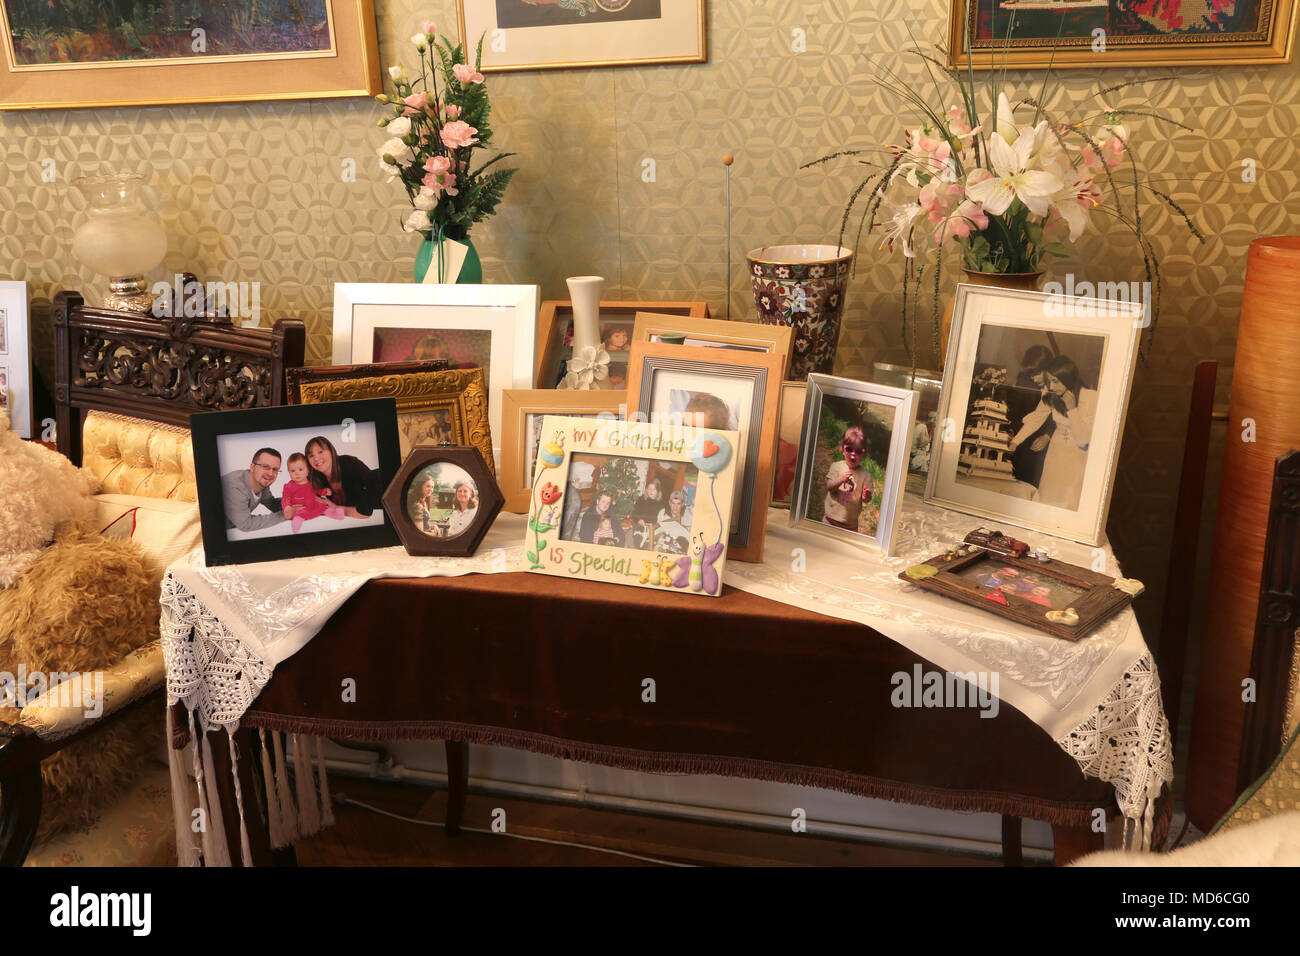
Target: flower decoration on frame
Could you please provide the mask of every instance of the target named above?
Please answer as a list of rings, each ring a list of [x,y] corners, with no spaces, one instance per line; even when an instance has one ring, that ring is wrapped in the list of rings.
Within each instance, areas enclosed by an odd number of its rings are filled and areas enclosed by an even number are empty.
[[[420,57],[420,75],[411,78],[400,64],[388,68],[394,95],[380,94],[377,101],[392,108],[394,115],[380,119],[379,124],[389,138],[378,149],[380,166],[391,180],[400,179],[413,209],[403,224],[404,231],[421,233],[426,240],[466,240],[472,225],[495,213],[516,168],[490,168],[514,153],[499,153],[474,167],[474,151],[488,149],[493,135],[489,123],[490,103],[481,67],[482,41],[480,37],[473,66],[468,65],[466,48],[438,34],[434,23],[427,22],[410,38]]]

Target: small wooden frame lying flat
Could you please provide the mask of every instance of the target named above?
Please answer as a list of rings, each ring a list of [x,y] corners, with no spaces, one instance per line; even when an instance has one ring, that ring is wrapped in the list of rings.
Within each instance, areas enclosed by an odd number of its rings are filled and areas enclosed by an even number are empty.
[[[977,549],[964,555],[955,550],[931,557],[901,573],[899,577],[904,581],[1066,640],[1077,641],[1131,602],[1130,595],[1114,586],[1115,578],[1056,560],[1043,563],[1034,558],[1024,558]],[[1045,615],[1055,607],[1038,603],[1018,593],[1009,593],[978,583],[980,569],[986,570],[991,578],[1004,568],[1016,569],[1015,578],[1024,584],[1024,574],[1047,580],[1046,588],[1054,595],[1059,588],[1075,593],[1055,609],[1072,608],[1079,618],[1076,624],[1056,623]],[[989,594],[1001,594],[1001,599],[990,599]]]

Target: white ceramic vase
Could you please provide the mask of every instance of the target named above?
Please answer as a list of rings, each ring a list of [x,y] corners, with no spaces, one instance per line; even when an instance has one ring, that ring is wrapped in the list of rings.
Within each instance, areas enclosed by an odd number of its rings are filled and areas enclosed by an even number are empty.
[[[573,312],[573,339],[572,354],[575,358],[583,354],[584,349],[590,347],[597,355],[602,349],[599,325],[600,304],[605,280],[597,275],[566,278]],[[592,377],[590,383],[578,383],[574,381],[573,362],[571,358],[569,373],[565,381],[565,387],[579,389],[610,389],[611,385],[607,370],[603,378]]]

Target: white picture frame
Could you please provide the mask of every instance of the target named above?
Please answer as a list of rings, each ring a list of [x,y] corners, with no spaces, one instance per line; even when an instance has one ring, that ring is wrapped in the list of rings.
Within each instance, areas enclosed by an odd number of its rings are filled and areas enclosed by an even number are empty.
[[[0,380],[0,408],[9,416],[14,433],[25,439],[33,438],[33,419],[28,290],[26,281],[0,281],[0,371],[4,372]]]
[[[891,555],[906,482],[916,395],[910,390],[817,373],[808,374],[799,450],[790,506],[790,526],[812,530]],[[855,483],[850,492],[854,500],[852,526],[832,523],[831,506],[846,508],[844,501],[832,501],[832,492],[825,483],[832,469],[845,459],[831,460],[837,451],[825,442],[823,425],[823,410],[845,427],[835,429],[846,443],[849,439],[848,429],[856,429],[862,440],[854,443],[864,451],[857,468],[869,471],[872,462],[882,470],[879,490],[874,487],[877,480],[872,474],[870,503],[857,497],[858,486],[853,465],[846,465],[844,480]],[[875,512],[874,533],[863,524]]]
[[[925,500],[947,508],[1094,546],[1102,544],[1118,456],[1146,310],[1140,296],[1106,300],[958,284]],[[1003,382],[997,385],[997,370],[1003,367]]]
[[[501,453],[503,392],[507,389],[531,388],[534,364],[535,334],[539,302],[539,287],[535,285],[376,283],[335,283],[332,358],[335,365],[361,364],[402,359],[376,354],[376,330],[403,330],[409,333],[448,331],[463,333],[487,332],[490,336],[489,359],[485,372],[489,399],[489,415],[493,452],[499,466]]]

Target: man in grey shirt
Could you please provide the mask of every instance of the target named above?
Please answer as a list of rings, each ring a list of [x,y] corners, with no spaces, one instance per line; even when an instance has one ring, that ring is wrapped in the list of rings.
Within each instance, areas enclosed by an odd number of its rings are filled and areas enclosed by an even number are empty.
[[[291,518],[304,508],[301,504],[282,509],[280,500],[270,493],[270,487],[275,481],[280,470],[281,456],[277,450],[263,447],[254,454],[249,470],[232,472],[222,476],[223,499],[227,528],[237,528],[242,531],[254,531],[274,526]],[[265,515],[250,514],[260,503],[273,513]]]

